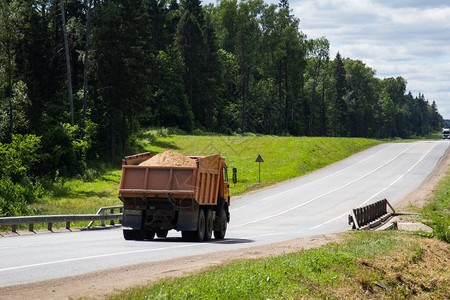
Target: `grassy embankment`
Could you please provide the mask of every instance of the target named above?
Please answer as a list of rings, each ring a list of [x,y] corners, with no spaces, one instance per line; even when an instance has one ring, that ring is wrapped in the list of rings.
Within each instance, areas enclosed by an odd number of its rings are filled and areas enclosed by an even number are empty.
[[[236,167],[238,171],[238,182],[235,186],[230,183],[232,195],[239,195],[258,182],[258,163],[254,163],[259,153],[265,161],[261,165],[261,181],[268,183],[278,182],[303,175],[342,159],[352,154],[381,143],[375,140],[354,138],[319,138],[297,137],[257,136],[209,136],[169,135],[163,130],[152,130],[143,133],[139,140],[139,152],[161,153],[166,149],[172,149],[186,155],[209,155],[218,153],[225,157],[229,167]],[[120,164],[115,168],[100,172],[92,180],[72,179],[52,186],[47,194],[37,203],[33,204],[33,208],[36,214],[95,213],[98,207],[121,204],[117,196],[120,179]],[[231,170],[229,174],[231,181]]]
[[[296,253],[263,259],[238,261],[221,267],[212,268],[199,274],[176,279],[171,279],[147,286],[133,287],[109,296],[109,300],[128,299],[301,299],[307,298],[332,299],[402,299],[414,297],[421,299],[445,299],[450,293],[449,245],[435,239],[429,239],[409,234],[392,232],[356,232],[348,235],[345,242],[338,244],[332,243],[318,249],[302,250]]]
[[[298,299],[309,298],[334,299],[450,299],[450,170],[447,170],[447,175],[439,184],[434,193],[434,199],[421,211],[426,214],[430,214],[429,221],[434,230],[432,235],[421,232],[410,233],[394,231],[384,232],[357,232],[345,234],[345,241],[339,244],[332,243],[318,249],[301,250],[297,253],[264,259],[238,261],[221,267],[212,268],[199,274],[177,279],[163,281],[156,284],[131,288],[108,297],[108,299]]]
[[[447,169],[446,177],[442,179],[434,192],[434,197],[432,201],[422,209],[422,213],[427,214],[426,219],[428,220],[426,223],[433,228],[433,235],[442,240],[450,244],[450,169]]]

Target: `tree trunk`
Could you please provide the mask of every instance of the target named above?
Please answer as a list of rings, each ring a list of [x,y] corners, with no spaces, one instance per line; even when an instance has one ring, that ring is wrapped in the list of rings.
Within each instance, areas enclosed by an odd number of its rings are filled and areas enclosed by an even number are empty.
[[[110,113],[110,152],[110,157],[111,161],[114,161],[115,159],[115,128],[113,112],[111,110]]]
[[[287,62],[285,62],[284,64],[284,68],[285,86],[285,132],[288,133],[289,133],[289,107],[290,109],[289,100],[289,94],[288,75],[288,71]]]
[[[243,104],[242,113],[242,132],[246,132],[247,130],[247,102],[248,98],[249,80],[249,70],[246,70],[244,76],[243,81],[242,100],[242,106]]]
[[[317,82],[317,79],[319,75],[320,70],[321,60],[319,59],[317,63],[317,67],[315,75],[313,81],[312,93],[310,105],[310,109],[309,128],[309,135],[312,136],[314,132],[313,128],[314,126],[314,110],[315,90]]]
[[[87,105],[88,83],[88,66],[89,48],[90,26],[90,14],[92,2],[92,0],[88,0],[87,2],[88,8],[87,6],[86,21],[86,43],[85,47],[84,64],[84,85],[83,106],[83,139],[86,140],[85,134],[86,130],[86,117]]]
[[[277,69],[278,75],[277,75],[278,95],[278,100],[277,102],[279,111],[278,124],[278,128],[277,133],[282,135],[283,131],[284,125],[283,115],[284,117],[283,101],[282,80],[283,76],[282,67],[282,63],[281,61],[277,61]]]
[[[191,110],[194,114],[194,110],[193,93],[193,75],[192,66],[189,66],[189,73],[188,71],[189,77],[189,101],[191,108]],[[197,117],[199,116],[194,116]]]
[[[12,90],[12,52],[10,40],[9,39],[7,44],[8,60],[8,78],[7,97],[9,100],[9,133],[9,141],[12,142],[13,128],[13,115]]]
[[[326,114],[325,95],[325,73],[322,78],[322,92],[321,111],[321,136],[324,136],[326,131]]]
[[[61,0],[60,3],[61,4],[62,20],[64,39],[65,48],[66,64],[68,80],[68,88],[69,98],[71,117],[71,125],[74,125],[74,115],[73,96],[72,85],[71,70],[70,59],[69,46],[67,34],[67,29],[65,15],[64,4],[64,0]]]

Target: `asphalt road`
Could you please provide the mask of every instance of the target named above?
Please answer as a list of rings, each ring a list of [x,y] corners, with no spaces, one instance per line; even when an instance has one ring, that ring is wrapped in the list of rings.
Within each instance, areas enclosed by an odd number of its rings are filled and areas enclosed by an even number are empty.
[[[87,273],[92,271],[145,262],[160,261],[172,258],[230,250],[266,244],[301,237],[347,231],[351,228],[347,223],[347,215],[351,209],[385,198],[394,204],[418,187],[431,172],[450,145],[449,141],[398,143],[380,145],[352,156],[347,159],[303,177],[298,178],[233,199],[231,207],[231,219],[225,240],[202,243],[189,243],[181,241],[181,234],[174,231],[170,232],[167,240],[157,239],[153,241],[124,241],[121,229],[80,232],[71,232],[10,237],[0,237],[0,287],[35,282],[43,280]]]

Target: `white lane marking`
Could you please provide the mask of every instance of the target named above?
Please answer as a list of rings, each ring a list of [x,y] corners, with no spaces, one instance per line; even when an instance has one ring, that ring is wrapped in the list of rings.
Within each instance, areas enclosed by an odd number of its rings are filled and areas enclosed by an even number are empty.
[[[28,268],[35,267],[50,265],[78,261],[92,259],[123,255],[141,253],[167,250],[177,248],[185,248],[190,247],[197,246],[200,244],[184,244],[182,245],[168,247],[164,247],[152,249],[148,249],[129,251],[112,253],[95,255],[75,258],[61,260],[45,262],[27,265],[18,266],[0,269],[0,272],[2,272]]]
[[[284,194],[289,193],[295,190],[300,189],[326,179],[344,172],[360,164],[378,154],[394,146],[395,145],[391,145],[373,154],[362,160],[343,169],[334,173],[328,175],[320,178],[308,183],[292,188],[271,196],[254,201],[244,205],[238,207],[234,209],[230,210],[230,212],[233,212],[239,210],[248,206],[261,203],[276,197],[278,197]]]
[[[152,252],[161,251],[178,248],[199,247],[203,245],[200,243],[194,243],[192,244],[185,244],[176,246],[164,247],[152,249],[147,249],[131,251],[120,252],[82,257],[54,261],[38,263],[34,264],[18,266],[0,269],[0,272],[3,272],[29,268],[36,267],[58,264],[71,262],[84,260],[101,258],[115,256],[132,254],[148,252]],[[270,234],[264,234],[251,236],[240,238],[241,239],[245,239],[249,240],[250,239],[282,235],[283,233],[274,233]],[[214,243],[220,244],[229,242],[233,238],[217,241]]]
[[[404,173],[401,175],[395,180],[390,184],[360,204],[359,205],[358,207],[360,207],[368,202],[374,198],[378,195],[385,191],[396,183],[412,170],[415,167],[433,150],[436,145],[434,145],[431,149],[426,152],[417,162]],[[309,229],[313,230],[339,219],[350,213],[348,212],[341,215],[323,223]]]
[[[325,193],[303,203],[297,205],[285,210],[275,214],[262,218],[252,221],[244,223],[240,225],[233,226],[233,228],[236,228],[244,226],[262,221],[275,217],[279,216],[296,209],[312,202],[320,198],[350,185],[364,178],[377,171],[394,160],[414,146],[414,144],[409,147],[388,161],[381,165],[375,169],[358,178],[343,185]]]

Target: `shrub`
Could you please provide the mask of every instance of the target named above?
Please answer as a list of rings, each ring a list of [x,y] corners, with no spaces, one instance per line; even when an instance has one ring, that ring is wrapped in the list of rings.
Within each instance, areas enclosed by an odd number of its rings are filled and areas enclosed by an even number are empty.
[[[27,205],[35,201],[37,197],[37,193],[35,188],[33,184],[29,180],[25,180],[19,183],[15,183],[10,179],[12,178],[4,177],[0,179],[0,216],[14,216],[21,215],[28,212]]]
[[[431,225],[433,227],[433,231],[436,237],[439,239],[448,243],[450,243],[450,219],[447,215],[447,217],[437,216],[435,216],[431,218],[433,222]]]
[[[39,193],[39,189],[37,184],[33,183],[34,178],[32,170],[34,166],[38,161],[38,151],[40,148],[40,138],[34,135],[14,135],[11,144],[0,144],[0,159],[2,163],[0,166],[0,216],[10,216],[19,215],[25,213],[27,209],[27,205],[35,201]]]
[[[82,139],[82,129],[77,125],[72,126],[72,125],[65,123],[61,123],[54,126],[44,134],[42,138],[43,150],[41,154],[42,160],[42,164],[40,165],[39,176],[48,175],[52,177],[58,172],[60,176],[69,177],[74,176],[78,174],[82,174],[85,169],[84,159],[87,151],[92,145],[92,140],[88,133],[86,139]],[[95,124],[90,123],[88,125],[94,128],[91,130],[95,132]]]

